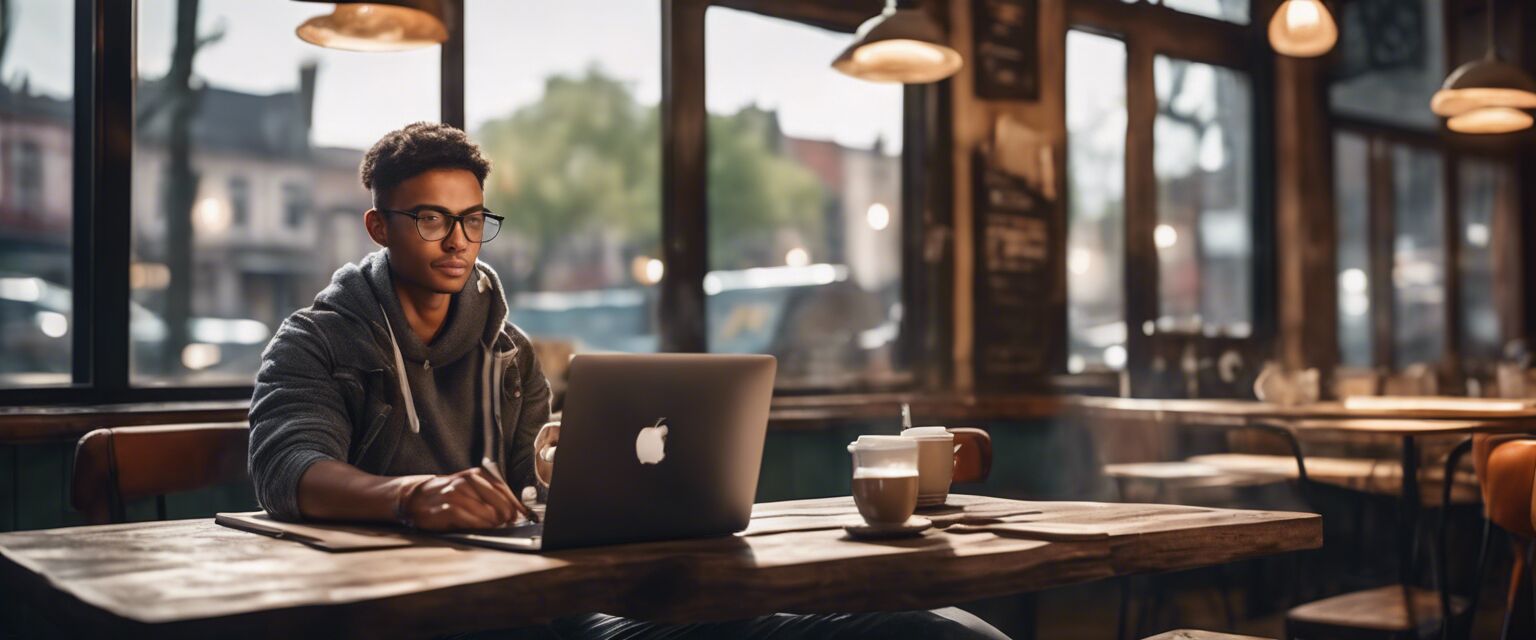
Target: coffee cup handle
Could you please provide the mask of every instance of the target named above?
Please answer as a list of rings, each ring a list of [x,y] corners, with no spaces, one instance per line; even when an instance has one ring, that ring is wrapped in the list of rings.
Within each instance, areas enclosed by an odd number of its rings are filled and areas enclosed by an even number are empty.
[[[551,438],[558,441],[558,431],[561,425],[560,420],[552,420],[542,425],[535,438],[534,447],[535,466],[544,458],[546,450],[554,448],[559,445],[550,443]],[[541,488],[547,490],[548,484],[535,473],[535,480]],[[551,467],[554,463],[552,459],[548,461]],[[550,474],[552,477],[552,468]]]

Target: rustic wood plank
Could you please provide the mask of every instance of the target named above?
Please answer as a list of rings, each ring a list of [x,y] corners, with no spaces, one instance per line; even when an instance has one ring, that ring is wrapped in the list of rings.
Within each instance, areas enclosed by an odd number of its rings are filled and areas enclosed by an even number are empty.
[[[845,518],[855,510],[849,497],[758,505],[754,519],[809,518],[796,530],[711,539],[596,548],[540,555],[510,553],[427,540],[417,548],[337,554],[217,526],[205,519],[0,534],[0,584],[6,592],[25,595],[79,632],[144,632],[163,636],[334,635],[418,636],[521,625],[573,613],[598,610],[658,620],[732,619],[777,611],[814,612],[914,609],[1088,581],[1129,573],[1180,569],[1321,546],[1321,519],[1313,514],[1226,510],[1164,505],[1028,502],[952,494],[951,508],[933,513],[958,531],[932,531],[921,537],[872,543],[852,541],[838,528],[822,528],[814,520]],[[1027,522],[1103,532],[1101,537],[1073,542],[1049,542],[977,529],[990,521]]]

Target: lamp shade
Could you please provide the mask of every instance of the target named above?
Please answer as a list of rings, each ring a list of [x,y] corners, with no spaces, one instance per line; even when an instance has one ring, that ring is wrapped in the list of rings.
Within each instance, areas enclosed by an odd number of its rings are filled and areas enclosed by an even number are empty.
[[[1268,25],[1268,35],[1272,48],[1281,54],[1293,57],[1316,57],[1328,53],[1338,41],[1338,30],[1333,16],[1320,0],[1285,0],[1277,10]]]
[[[449,36],[442,18],[442,8],[438,0],[375,0],[368,2],[342,0],[335,3],[333,13],[310,18],[297,28],[296,33],[302,40],[323,47],[343,50],[372,52],[401,51],[432,46],[445,42]],[[318,0],[298,0],[312,3]]]
[[[1533,123],[1533,117],[1524,111],[1506,107],[1481,107],[1450,117],[1447,122],[1448,128],[1459,133],[1476,134],[1496,134],[1509,133],[1530,128]]]
[[[1525,109],[1536,108],[1536,82],[1520,68],[1497,59],[1491,56],[1461,65],[1446,78],[1441,89],[1434,94],[1431,101],[1431,110],[1439,116],[1453,117],[1478,109],[1496,107],[1515,109]]]
[[[939,25],[920,9],[897,9],[893,0],[879,15],[863,23],[857,30],[855,40],[832,63],[833,68],[849,76],[873,82],[917,84],[935,82],[952,76],[963,67],[963,57],[947,44],[947,39]]]

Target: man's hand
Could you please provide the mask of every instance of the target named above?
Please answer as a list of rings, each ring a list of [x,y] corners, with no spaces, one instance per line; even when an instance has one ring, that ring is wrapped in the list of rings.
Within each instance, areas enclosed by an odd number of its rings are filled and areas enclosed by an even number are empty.
[[[518,513],[527,511],[506,485],[481,468],[472,468],[449,475],[433,476],[405,489],[401,510],[416,528],[434,531],[497,528],[511,523]]]

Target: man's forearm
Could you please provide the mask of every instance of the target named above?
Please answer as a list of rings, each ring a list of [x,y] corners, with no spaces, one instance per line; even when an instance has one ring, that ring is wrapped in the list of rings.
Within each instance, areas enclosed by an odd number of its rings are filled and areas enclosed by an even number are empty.
[[[397,517],[397,508],[402,492],[412,485],[430,478],[431,476],[388,477],[371,474],[339,461],[327,460],[312,464],[300,479],[298,487],[298,502],[300,511],[305,518],[321,520],[394,521]]]

